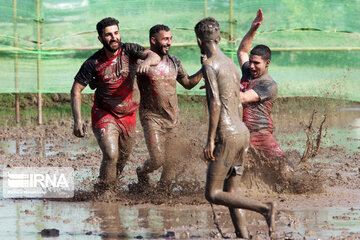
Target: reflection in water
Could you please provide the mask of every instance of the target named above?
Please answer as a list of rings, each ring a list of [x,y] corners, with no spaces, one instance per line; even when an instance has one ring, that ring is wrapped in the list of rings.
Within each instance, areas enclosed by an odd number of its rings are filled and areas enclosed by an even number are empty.
[[[91,138],[87,138],[81,139],[81,141],[75,145],[71,143],[65,142],[58,142],[54,140],[47,140],[43,138],[38,139],[16,140],[12,140],[0,141],[0,150],[6,154],[26,155],[35,154],[41,157],[53,156],[62,153],[69,153],[73,155],[86,152],[82,150],[85,146],[87,151],[94,151],[99,150],[95,139]]]
[[[38,200],[29,201],[25,200],[0,200],[0,239],[41,239],[39,233],[43,228],[57,228],[60,232],[60,236],[56,239],[117,239],[140,238],[162,239],[169,235],[181,239],[190,237],[203,238],[209,238],[211,232],[217,232],[213,222],[210,206],[193,206],[169,207],[148,205],[138,206],[125,206],[114,203],[64,202],[51,201],[45,202]],[[358,232],[358,220],[360,216],[360,209],[336,208],[321,208],[319,209],[311,209],[291,211],[281,211],[279,218],[280,223],[285,217],[284,224],[279,225],[278,231],[283,234],[323,238],[340,235],[342,231]],[[253,233],[259,230],[266,233],[266,225],[263,219],[247,211],[249,230]],[[224,219],[229,219],[227,208],[217,207],[215,212],[218,214],[223,232],[228,234],[233,232],[232,223]]]

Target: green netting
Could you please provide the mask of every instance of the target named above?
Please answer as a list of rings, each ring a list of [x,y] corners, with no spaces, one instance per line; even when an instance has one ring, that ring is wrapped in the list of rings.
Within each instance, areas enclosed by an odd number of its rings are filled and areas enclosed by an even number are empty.
[[[315,96],[346,99],[360,101],[360,66],[360,0],[266,0],[143,0],[124,0],[120,1],[110,0],[0,0],[0,71],[2,72],[0,93],[27,92],[46,92],[69,93],[74,77],[82,62],[100,47],[95,29],[96,23],[104,17],[112,16],[120,20],[120,33],[124,42],[136,42],[148,47],[148,29],[155,24],[161,23],[170,26],[173,36],[173,45],[171,52],[179,57],[190,75],[199,69],[200,54],[193,29],[195,24],[205,16],[212,16],[220,22],[222,33],[221,47],[237,64],[236,51],[240,41],[249,28],[258,8],[262,8],[264,15],[264,21],[255,38],[254,44],[267,44],[273,51],[270,73],[279,84],[279,95],[283,97],[294,96]],[[179,87],[179,93],[190,94],[205,94],[196,87],[191,92]],[[84,92],[91,92],[88,87]]]

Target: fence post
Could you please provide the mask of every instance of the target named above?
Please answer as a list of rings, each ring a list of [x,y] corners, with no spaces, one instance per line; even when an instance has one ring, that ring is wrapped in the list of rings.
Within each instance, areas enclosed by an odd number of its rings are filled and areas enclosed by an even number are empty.
[[[17,32],[17,0],[13,0],[13,4],[14,32],[14,44],[15,50],[14,63],[14,67],[15,87],[15,115],[17,125],[19,122],[20,124],[20,103],[19,92],[18,73],[18,56],[17,49],[18,45]]]
[[[42,95],[41,90],[42,92],[41,75],[41,35],[40,26],[41,28],[40,22],[41,24],[40,17],[40,0],[37,0],[37,48],[38,52],[37,65],[37,73],[38,101],[38,123],[40,126],[43,122],[42,115]]]
[[[229,24],[230,22],[229,29],[230,27],[229,32],[229,39],[231,48],[235,47],[234,46],[234,41],[233,43],[234,39],[233,26],[234,17],[233,19],[233,0],[230,0],[229,18]],[[234,60],[233,54],[231,54],[231,60]]]

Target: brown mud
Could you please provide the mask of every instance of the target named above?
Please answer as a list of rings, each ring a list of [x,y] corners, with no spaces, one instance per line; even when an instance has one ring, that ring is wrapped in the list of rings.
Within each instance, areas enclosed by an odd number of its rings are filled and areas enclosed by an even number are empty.
[[[128,186],[137,182],[136,167],[141,165],[148,155],[141,127],[138,120],[137,131],[137,142],[121,178],[117,189],[100,196],[92,191],[97,179],[101,158],[101,153],[91,130],[90,121],[86,122],[88,134],[80,140],[72,135],[72,120],[48,122],[41,126],[0,127],[0,167],[72,167],[80,174],[74,181],[78,181],[74,199],[55,200],[55,202],[71,204],[79,202],[106,204],[115,204],[123,206],[161,206],[174,207],[187,206],[195,210],[200,207],[209,210],[209,206],[204,196],[205,175],[207,166],[203,159],[202,149],[205,144],[207,130],[205,102],[199,100],[193,110],[181,109],[181,136],[178,142],[178,154],[177,175],[171,192],[164,192],[154,184],[159,180],[161,169],[151,174],[152,187],[141,191],[130,191]],[[286,156],[295,166],[295,174],[288,180],[278,176],[279,171],[274,167],[254,159],[248,161],[256,164],[254,166],[248,165],[244,173],[242,195],[264,201],[277,201],[279,212],[276,218],[276,224],[280,226],[278,239],[300,239],[298,234],[285,237],[284,228],[297,226],[310,221],[311,216],[292,217],[287,212],[296,210],[301,211],[308,209],[339,208],[356,209],[360,208],[360,170],[359,165],[360,155],[359,151],[350,151],[345,147],[350,144],[359,144],[360,135],[346,135],[360,129],[359,112],[351,113],[347,118],[343,112],[337,112],[342,106],[329,110],[326,124],[328,128],[340,128],[345,133],[345,144],[338,144],[330,129],[315,158],[310,158],[304,163],[299,163],[306,144],[306,138],[304,127],[311,115],[314,106],[305,106],[298,112],[286,112],[277,108],[274,112],[275,135],[279,138],[288,134],[301,135],[301,138],[282,138],[281,145],[285,148]],[[247,220],[253,239],[264,239],[265,234],[256,234],[258,224],[264,231],[266,224],[249,213]],[[215,212],[222,216],[219,221],[230,221],[226,208],[218,207]],[[358,233],[344,231],[344,236],[332,239],[357,239]],[[214,225],[204,236],[218,238]],[[334,219],[338,221],[348,221],[345,215],[336,215]],[[321,231],[331,230],[333,226],[325,221],[325,225]],[[319,232],[307,232],[304,236],[316,237]],[[226,232],[232,232],[230,223]],[[303,146],[300,150],[297,145]]]

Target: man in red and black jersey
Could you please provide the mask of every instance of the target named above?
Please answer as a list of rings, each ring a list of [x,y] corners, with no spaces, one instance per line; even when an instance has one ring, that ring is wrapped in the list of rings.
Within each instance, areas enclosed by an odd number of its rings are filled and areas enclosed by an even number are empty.
[[[134,143],[136,119],[136,112],[138,108],[140,99],[139,92],[134,77],[137,73],[146,73],[151,65],[156,65],[160,60],[159,56],[137,44],[131,43],[122,43],[117,20],[113,18],[106,18],[97,23],[98,40],[103,44],[103,48],[98,51],[84,62],[75,77],[71,92],[71,103],[74,120],[74,135],[78,137],[83,137],[86,133],[81,117],[81,93],[88,84],[91,89],[96,89],[94,96],[94,102],[91,114],[93,132],[103,153],[103,157],[100,169],[99,184],[104,191],[116,182],[123,169],[130,154]],[[145,60],[138,66],[136,64],[137,59]]]
[[[253,21],[249,31],[244,37],[241,42],[237,54],[239,63],[241,67],[243,76],[242,77],[241,83],[243,87],[240,94],[241,100],[244,107],[243,116],[243,120],[250,132],[250,144],[267,158],[279,158],[283,157],[283,152],[273,135],[273,122],[271,116],[272,107],[277,97],[278,88],[276,83],[269,74],[268,71],[271,59],[271,51],[266,45],[257,45],[251,51],[251,46],[256,32],[263,20],[263,14],[261,9],[259,9],[256,17]]]

